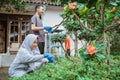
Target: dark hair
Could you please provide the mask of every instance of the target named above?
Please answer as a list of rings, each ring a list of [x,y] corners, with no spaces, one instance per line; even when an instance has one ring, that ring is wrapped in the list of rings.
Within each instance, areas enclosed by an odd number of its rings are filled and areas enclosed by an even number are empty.
[[[35,13],[36,12],[38,8],[43,7],[43,5],[36,5],[35,9]]]

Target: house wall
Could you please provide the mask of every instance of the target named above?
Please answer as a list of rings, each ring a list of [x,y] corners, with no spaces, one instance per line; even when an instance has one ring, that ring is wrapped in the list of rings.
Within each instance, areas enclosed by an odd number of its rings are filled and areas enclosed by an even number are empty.
[[[59,24],[62,20],[62,19],[59,14],[62,12],[60,11],[55,11],[49,10],[45,12],[43,20],[44,25],[55,26],[53,25]]]

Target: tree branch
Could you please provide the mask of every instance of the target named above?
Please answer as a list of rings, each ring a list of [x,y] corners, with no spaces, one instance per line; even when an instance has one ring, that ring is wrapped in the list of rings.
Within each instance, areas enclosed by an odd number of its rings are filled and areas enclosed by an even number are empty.
[[[79,22],[79,23],[81,27],[90,31],[94,32],[94,30],[87,27],[83,25],[81,21],[80,20],[79,16],[75,13],[75,16]]]
[[[109,31],[115,28],[116,27],[120,26],[118,25],[120,24],[116,23],[113,21],[111,25],[109,25],[106,29],[105,27],[104,31]]]
[[[104,28],[105,27],[104,22],[105,24],[105,4],[101,4],[101,24],[103,24],[102,27]]]

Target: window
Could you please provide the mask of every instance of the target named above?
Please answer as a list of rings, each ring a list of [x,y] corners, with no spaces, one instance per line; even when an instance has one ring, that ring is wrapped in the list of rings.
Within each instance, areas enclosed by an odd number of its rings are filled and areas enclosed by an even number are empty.
[[[26,16],[10,16],[9,19],[8,23],[9,21],[9,33],[8,40],[9,38],[8,44],[8,48],[10,52],[10,54],[14,54],[15,53],[16,54],[20,46],[25,38],[29,33],[30,29],[30,24],[29,26],[30,20],[29,22],[30,18],[28,16],[24,17]]]
[[[29,22],[22,22],[22,32],[21,30],[22,36],[22,42],[24,40],[27,35],[28,35],[30,30],[30,26]]]
[[[11,20],[11,24],[10,35],[10,43],[17,43],[18,41],[18,22],[12,21]]]

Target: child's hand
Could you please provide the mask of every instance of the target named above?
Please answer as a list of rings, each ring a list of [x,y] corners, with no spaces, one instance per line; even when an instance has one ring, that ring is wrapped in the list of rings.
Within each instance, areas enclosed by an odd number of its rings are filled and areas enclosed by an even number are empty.
[[[49,58],[47,57],[51,54],[47,53],[44,53],[44,58]]]
[[[44,58],[47,58],[49,63],[55,62],[54,61],[54,56],[53,55],[49,53],[45,53],[44,56]]]
[[[44,56],[45,55],[41,54],[41,58],[44,58]]]
[[[43,58],[42,61],[44,63],[48,63],[49,62],[47,58]]]

